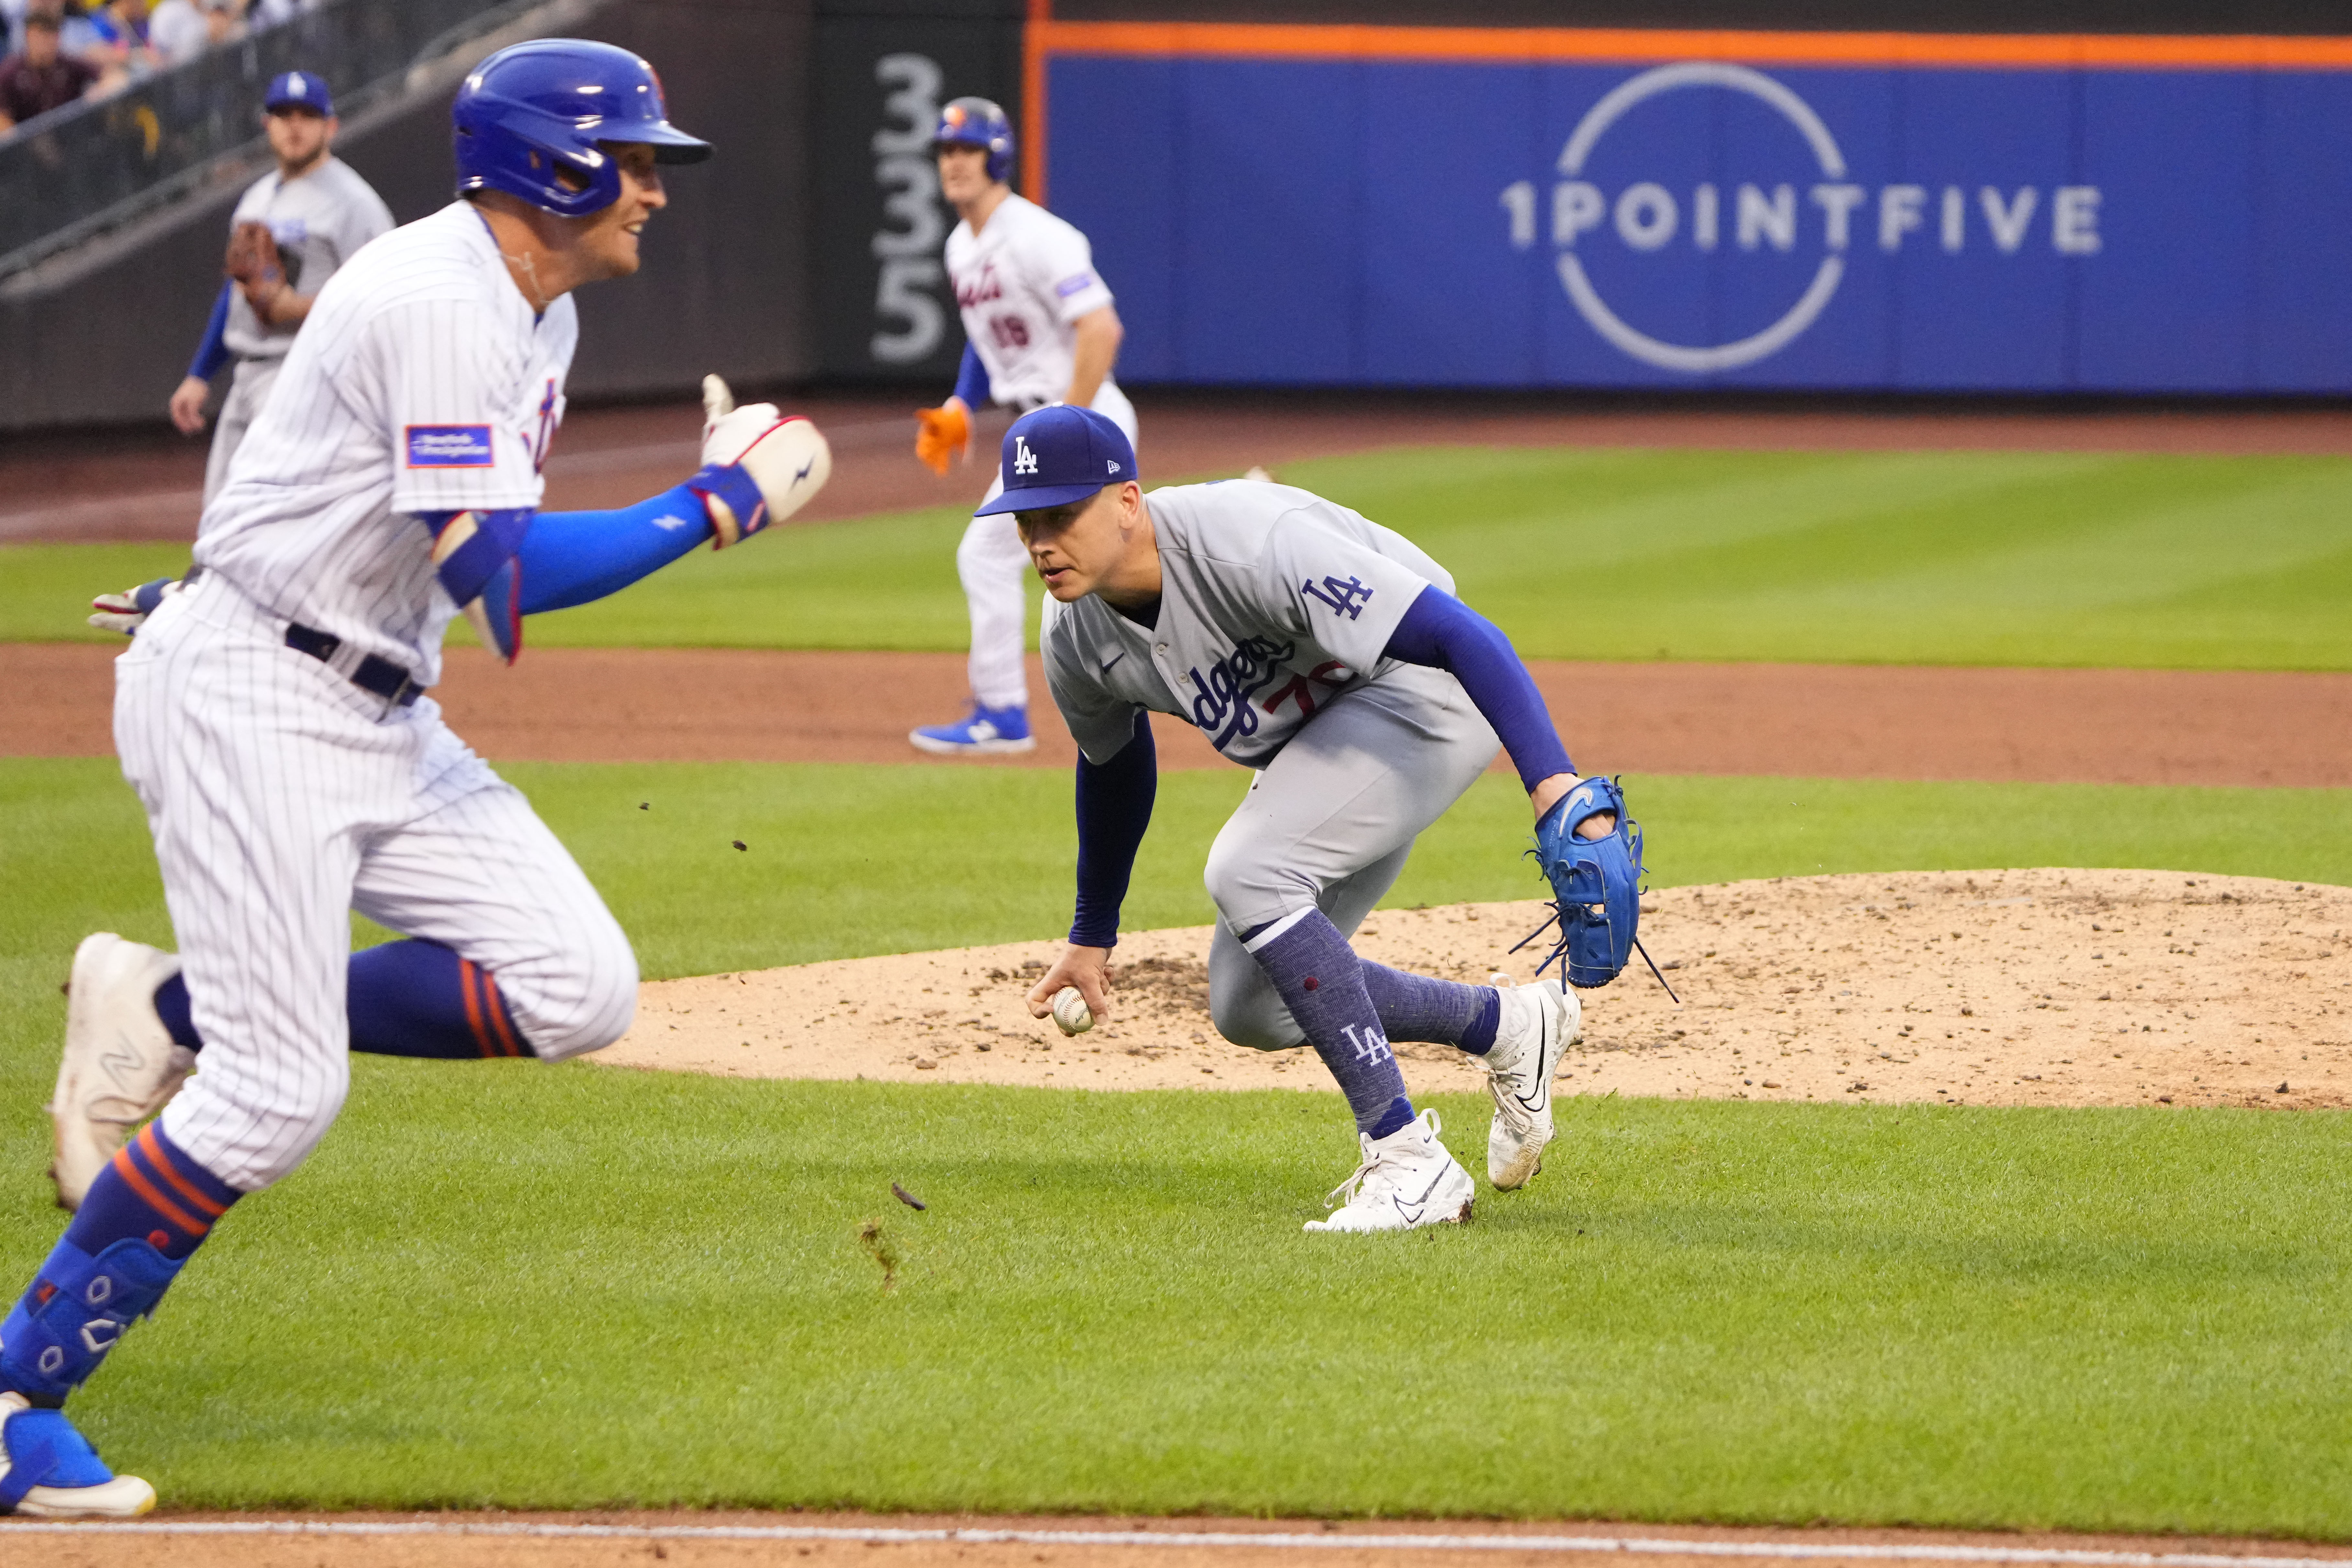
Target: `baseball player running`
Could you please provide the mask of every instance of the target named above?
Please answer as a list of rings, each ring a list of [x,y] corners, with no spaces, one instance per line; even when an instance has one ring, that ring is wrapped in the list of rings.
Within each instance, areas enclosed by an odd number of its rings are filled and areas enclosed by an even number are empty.
[[[149,817],[181,953],[175,956],[100,933],[76,953],[55,1116],[60,1194],[77,1215],[0,1331],[0,1508],[47,1515],[124,1516],[153,1506],[148,1483],[108,1471],[60,1409],[238,1200],[289,1175],[323,1135],[343,1103],[350,1047],[413,1057],[567,1058],[610,1044],[632,1019],[637,971],[627,940],[581,870],[522,798],[450,732],[430,698],[446,624],[461,610],[509,660],[520,650],[521,616],[603,597],[709,539],[727,546],[797,510],[830,471],[824,438],[765,404],[733,411],[714,378],[701,468],[678,487],[617,512],[540,513],[540,467],[559,420],[576,335],[573,288],[637,270],[640,230],[666,203],[659,165],[700,161],[711,148],[669,124],[652,68],[607,44],[547,39],[499,51],[467,78],[454,107],[459,201],[366,248],[322,288],[196,543],[194,580],[155,609],[118,664],[117,747]],[[408,938],[352,955],[347,913],[355,908]],[[123,1144],[128,1126],[160,1103],[163,1112]]]
[[[1266,1050],[1311,1044],[1345,1091],[1360,1136],[1360,1163],[1307,1231],[1391,1231],[1468,1218],[1475,1187],[1444,1145],[1435,1111],[1413,1112],[1390,1041],[1444,1041],[1482,1058],[1495,1105],[1487,1151],[1491,1184],[1513,1190],[1535,1176],[1553,1131],[1550,1080],[1581,1023],[1578,998],[1553,978],[1517,987],[1476,986],[1400,972],[1357,958],[1347,939],[1398,877],[1414,841],[1507,747],[1528,791],[1542,837],[1608,835],[1621,800],[1606,781],[1578,779],[1530,678],[1501,631],[1454,596],[1446,570],[1399,534],[1305,489],[1242,479],[1142,491],[1125,432],[1094,411],[1052,406],[1016,420],[1003,442],[1004,492],[982,510],[1010,513],[1050,596],[1043,644],[1049,689],[1077,742],[1077,894],[1068,947],[1029,995],[1034,1015],[1046,1017],[1057,991],[1074,985],[1099,1017],[1120,904],[1157,789],[1150,710],[1183,717],[1257,776],[1208,854],[1205,880],[1219,914],[1209,957],[1211,1014],[1227,1040]]]
[[[1123,331],[1109,290],[1095,271],[1088,240],[1071,225],[1010,190],[1013,137],[1003,110],[986,99],[962,97],[944,106],[933,142],[941,191],[962,218],[945,244],[945,263],[959,302],[967,341],[955,392],[939,408],[919,410],[916,455],[943,476],[953,455],[969,453],[971,411],[989,400],[1027,410],[1055,402],[1093,408],[1117,423],[1132,445],[1138,437],[1134,408],[1110,375]],[[971,710],[961,721],[911,731],[912,744],[936,755],[1027,752],[1035,745],[1028,722],[1023,633],[1026,610],[1026,556],[1009,517],[982,507],[960,543],[956,560],[971,617]],[[1000,473],[987,493],[992,501],[1004,485]]]
[[[189,372],[169,400],[170,417],[184,436],[200,432],[211,382],[232,359],[236,365],[208,457],[205,491],[207,503],[219,491],[234,456],[257,415],[294,340],[326,280],[363,246],[394,227],[391,213],[371,186],[331,151],[339,123],[325,79],[310,72],[289,71],[272,79],[265,97],[265,129],[278,167],[247,188],[235,208],[224,282]]]

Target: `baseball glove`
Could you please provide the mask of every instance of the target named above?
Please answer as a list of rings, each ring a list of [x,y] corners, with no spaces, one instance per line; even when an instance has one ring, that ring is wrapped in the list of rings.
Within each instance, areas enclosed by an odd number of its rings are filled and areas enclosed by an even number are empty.
[[[971,433],[969,415],[960,402],[951,402],[940,407],[920,409],[916,412],[919,426],[916,441],[916,456],[937,474],[945,477],[949,472],[952,458],[960,453],[968,455]]]
[[[1535,856],[1554,893],[1555,915],[1518,945],[1524,946],[1558,924],[1559,939],[1538,970],[1561,960],[1566,984],[1585,989],[1606,985],[1625,967],[1636,945],[1643,847],[1641,828],[1628,815],[1621,787],[1613,779],[1596,777],[1583,780],[1548,812],[1537,826]],[[1604,813],[1615,814],[1615,826],[1597,839],[1581,837],[1575,830],[1588,819]]]
[[[286,284],[285,268],[270,228],[265,222],[247,220],[237,223],[233,230],[223,266],[226,276],[239,287],[256,310],[266,313],[268,303]]]

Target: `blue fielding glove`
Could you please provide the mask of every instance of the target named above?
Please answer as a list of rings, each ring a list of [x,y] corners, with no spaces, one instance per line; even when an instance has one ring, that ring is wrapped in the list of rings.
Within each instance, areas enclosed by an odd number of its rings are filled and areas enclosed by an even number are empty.
[[[1553,890],[1560,938],[1539,969],[1560,958],[1567,984],[1588,989],[1606,985],[1625,967],[1633,950],[1637,932],[1643,848],[1640,826],[1629,817],[1621,787],[1611,778],[1588,778],[1580,783],[1542,817],[1536,829],[1536,857]],[[1614,812],[1617,820],[1611,831],[1598,839],[1578,837],[1576,827],[1595,815]]]

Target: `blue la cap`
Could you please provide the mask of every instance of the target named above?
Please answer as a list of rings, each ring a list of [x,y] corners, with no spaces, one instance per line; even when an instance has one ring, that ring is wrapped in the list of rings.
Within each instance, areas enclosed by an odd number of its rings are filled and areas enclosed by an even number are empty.
[[[273,111],[285,107],[304,107],[311,109],[323,117],[333,116],[334,110],[331,90],[323,78],[307,71],[295,70],[282,73],[270,81],[264,101],[265,110]]]
[[[1002,450],[1003,494],[981,507],[975,515],[1047,509],[1087,499],[1107,486],[1139,479],[1131,443],[1115,422],[1091,409],[1055,404],[1034,411],[1015,421],[1004,436]]]

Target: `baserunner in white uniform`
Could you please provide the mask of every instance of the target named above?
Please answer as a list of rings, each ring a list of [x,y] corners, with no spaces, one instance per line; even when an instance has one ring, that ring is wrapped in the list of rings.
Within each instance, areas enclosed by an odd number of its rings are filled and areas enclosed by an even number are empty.
[[[956,454],[969,455],[971,412],[989,401],[1026,411],[1055,402],[1091,407],[1117,424],[1132,445],[1139,439],[1134,409],[1110,374],[1123,332],[1109,289],[1095,270],[1089,242],[1075,226],[1010,190],[1014,139],[1002,108],[986,99],[962,98],[945,106],[933,142],[942,193],[962,217],[946,243],[945,259],[967,340],[956,390],[941,406],[919,412],[918,456],[942,475]],[[1026,557],[1009,517],[982,508],[961,542],[956,560],[970,614],[971,709],[962,720],[912,731],[913,744],[934,754],[964,756],[1032,750],[1024,655],[1028,576]],[[1001,472],[986,494],[992,501],[1004,487]]]
[[[626,938],[584,875],[521,796],[450,731],[431,698],[445,626],[461,609],[509,660],[520,651],[522,616],[603,597],[709,539],[727,545],[797,510],[830,471],[822,437],[765,405],[733,411],[716,384],[699,471],[676,488],[617,512],[541,512],[541,466],[562,415],[577,325],[571,289],[637,270],[639,229],[666,202],[658,163],[698,162],[711,149],[669,124],[651,67],[609,45],[548,39],[500,50],[468,76],[454,108],[460,201],[372,245],[327,283],[202,531],[191,583],[155,608],[118,665],[115,742],[150,821],[180,954],[98,933],[77,952],[54,1116],[58,1196],[77,1215],[0,1331],[0,1507],[43,1514],[129,1515],[153,1505],[146,1482],[109,1473],[58,1409],[236,1201],[289,1175],[322,1137],[343,1104],[351,1048],[414,1057],[567,1058],[610,1044],[632,1019],[637,970]],[[353,909],[408,938],[351,953]]]
[[[247,189],[232,214],[231,268],[248,274],[224,281],[195,357],[168,405],[173,422],[186,436],[201,431],[210,384],[225,366],[234,364],[230,387],[220,410],[208,458],[204,496],[208,503],[224,484],[230,461],[257,416],[293,341],[326,281],[363,246],[394,227],[391,213],[366,180],[331,153],[339,122],[327,82],[312,72],[289,71],[272,79],[265,96],[265,131],[278,166]],[[270,243],[260,247],[247,226],[258,226]]]
[[[1265,1050],[1311,1045],[1344,1089],[1359,1131],[1360,1163],[1309,1230],[1391,1230],[1467,1218],[1475,1186],[1441,1142],[1435,1111],[1414,1115],[1390,1041],[1447,1042],[1482,1058],[1495,1105],[1487,1172],[1498,1190],[1525,1185],[1552,1135],[1551,1079],[1581,1020],[1575,994],[1549,978],[1527,986],[1469,985],[1397,971],[1357,958],[1347,939],[1400,874],[1414,841],[1507,746],[1539,822],[1585,798],[1538,690],[1502,632],[1454,597],[1446,571],[1401,535],[1306,490],[1246,479],[1143,493],[1125,433],[1093,411],[1055,406],[1016,420],[1004,440],[1005,492],[983,507],[1011,512],[1051,598],[1043,638],[1052,694],[1076,742],[1077,898],[1069,945],[1029,995],[1041,1018],[1061,987],[1076,985],[1098,1018],[1108,1014],[1107,971],[1121,902],[1157,789],[1150,711],[1183,718],[1257,777],[1208,853],[1205,881],[1218,912],[1209,962],[1211,1014],[1227,1040]],[[1614,813],[1591,812],[1564,828],[1597,837],[1616,823]]]

